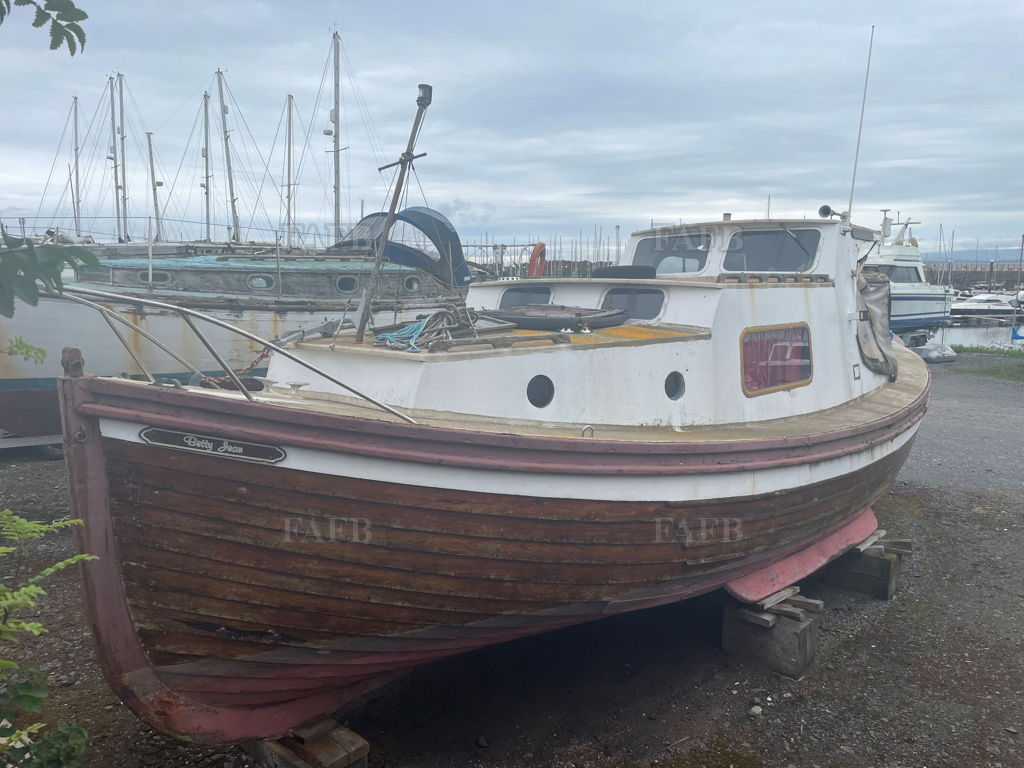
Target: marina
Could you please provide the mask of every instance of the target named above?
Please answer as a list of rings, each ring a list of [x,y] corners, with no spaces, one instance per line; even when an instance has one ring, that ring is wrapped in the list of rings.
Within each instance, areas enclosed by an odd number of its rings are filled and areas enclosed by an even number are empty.
[[[953,8],[929,9],[897,43],[892,36],[908,9],[856,8],[841,19],[753,8],[733,19],[706,5],[676,19],[666,4],[578,13],[525,6],[497,20],[486,7],[415,9],[385,32],[379,8],[346,8],[345,34],[318,2],[306,17],[266,5],[190,9],[161,21],[160,43],[131,31],[153,25],[128,6],[116,17],[69,0],[0,2],[0,35],[11,47],[13,121],[0,146],[0,442],[0,641],[0,763],[8,768],[371,768],[458,765],[529,768],[1016,765],[1022,758],[1019,574],[1013,569],[1022,509],[1015,468],[1024,345],[1024,248],[1003,123],[977,119],[1002,102],[965,82],[1006,88],[1020,67],[993,70],[975,50],[979,20]],[[1009,14],[994,11],[986,42],[1011,45]],[[549,34],[568,19],[594,49]],[[27,71],[51,84],[46,99],[28,99]]]

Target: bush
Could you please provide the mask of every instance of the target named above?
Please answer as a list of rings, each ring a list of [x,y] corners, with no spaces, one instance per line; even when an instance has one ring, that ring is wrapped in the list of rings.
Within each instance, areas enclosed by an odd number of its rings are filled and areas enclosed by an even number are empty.
[[[32,717],[41,713],[47,693],[44,677],[38,670],[22,668],[12,660],[0,657],[0,763],[7,768],[72,768],[80,764],[85,752],[87,733],[73,724],[64,723],[44,731],[46,725]],[[28,520],[16,515],[8,508],[0,512],[0,557],[13,556],[17,561],[10,585],[0,582],[0,643],[16,643],[25,636],[36,637],[47,630],[41,623],[20,619],[18,614],[35,609],[46,593],[39,583],[60,571],[79,562],[96,559],[93,555],[78,554],[54,564],[26,578],[22,572],[28,559],[32,545],[51,533],[82,524],[82,520],[65,520],[47,524]]]

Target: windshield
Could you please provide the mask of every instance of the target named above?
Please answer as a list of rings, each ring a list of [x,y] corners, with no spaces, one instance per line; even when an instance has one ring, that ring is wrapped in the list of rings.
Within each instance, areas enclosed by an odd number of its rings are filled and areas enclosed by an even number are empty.
[[[820,239],[820,232],[815,229],[779,229],[758,231],[748,230],[736,232],[731,236],[723,267],[730,271],[761,272],[800,272],[811,269]]]
[[[706,233],[688,233],[684,234],[654,236],[641,239],[637,244],[633,259],[633,265],[655,266],[657,274],[691,273],[701,271],[706,263],[711,237]]]

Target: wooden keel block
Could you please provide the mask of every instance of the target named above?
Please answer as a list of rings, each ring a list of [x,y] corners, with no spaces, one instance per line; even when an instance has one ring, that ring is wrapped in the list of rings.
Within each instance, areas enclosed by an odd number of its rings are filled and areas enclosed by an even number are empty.
[[[777,616],[771,613],[746,608],[742,608],[739,612],[741,618],[759,627],[770,628],[774,626],[777,622]]]
[[[256,760],[264,768],[366,768],[369,745],[367,741],[352,731],[341,726],[331,718],[323,718],[292,729],[288,736],[276,741],[263,740],[250,742],[243,745],[244,751]]]
[[[856,550],[863,552],[874,545],[882,538],[886,535],[887,531],[883,529],[877,529],[873,534],[855,547]]]
[[[914,541],[907,539],[898,539],[882,538],[877,543],[888,553],[892,553],[901,557],[910,556],[913,554]]]
[[[786,600],[787,604],[811,613],[821,613],[824,609],[824,601],[799,595],[794,595]]]
[[[762,610],[766,610],[771,607],[788,599],[799,593],[800,588],[796,586],[789,586],[771,595],[756,603],[757,607]]]
[[[898,585],[899,565],[899,557],[876,547],[871,547],[862,552],[855,549],[834,561],[824,569],[824,581],[833,586],[861,593],[884,600],[891,600],[895,594]]]
[[[765,613],[759,614],[774,619],[771,623],[757,623],[757,627],[748,614],[760,613],[737,605],[726,607],[723,618],[722,646],[724,650],[731,655],[752,661],[780,674],[796,679],[803,676],[813,660],[817,647],[819,614],[810,614],[802,621],[777,613]]]

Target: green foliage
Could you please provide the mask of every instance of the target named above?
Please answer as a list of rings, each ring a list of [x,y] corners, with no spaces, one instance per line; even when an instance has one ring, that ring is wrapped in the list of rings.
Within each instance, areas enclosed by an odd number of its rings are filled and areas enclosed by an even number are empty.
[[[41,713],[47,692],[43,675],[36,670],[24,669],[11,660],[0,658],[0,764],[14,768],[73,768],[81,763],[85,751],[87,734],[76,726],[64,723],[44,731],[45,725],[30,716]],[[82,524],[82,520],[63,520],[47,524],[24,519],[6,508],[0,514],[0,557],[15,556],[17,563],[13,577],[0,583],[0,642],[17,643],[22,636],[37,636],[46,631],[42,624],[17,618],[16,613],[35,609],[45,593],[39,582],[76,563],[97,558],[90,555],[74,555],[25,578],[21,572],[33,544],[51,533]]]
[[[41,363],[44,362],[47,354],[46,350],[32,345],[27,342],[19,336],[17,336],[10,340],[6,352],[9,356],[20,357],[25,361]]]
[[[958,345],[953,344],[952,347],[958,353],[962,352],[971,353],[984,354],[1003,357],[1018,358],[1024,358],[1024,349],[1020,348],[1015,349],[1011,348],[998,348]]]
[[[59,245],[36,245],[29,239],[18,238],[2,232],[3,245],[0,249],[0,316],[9,318],[13,315],[15,297],[34,307],[38,303],[40,283],[50,293],[60,293],[63,288],[61,273],[65,265],[74,265],[79,262],[94,266],[98,264],[98,260],[92,252],[83,247]]]
[[[17,0],[13,0],[13,6],[33,7],[35,11],[32,27],[41,28],[48,25],[50,41],[50,50],[56,50],[66,43],[71,56],[78,51],[84,49],[86,37],[80,23],[88,18],[88,14],[76,7],[72,0]],[[12,0],[0,0],[0,23],[1,25],[12,12]]]

